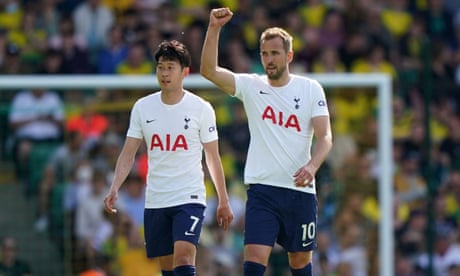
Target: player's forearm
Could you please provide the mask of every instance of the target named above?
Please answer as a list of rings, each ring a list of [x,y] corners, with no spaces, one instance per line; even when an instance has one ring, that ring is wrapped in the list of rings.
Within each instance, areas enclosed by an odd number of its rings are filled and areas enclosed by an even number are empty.
[[[221,27],[215,26],[209,26],[206,35],[203,46],[201,55],[200,72],[204,77],[208,78],[208,76],[217,70],[218,64],[218,48],[219,38]]]
[[[114,173],[112,184],[110,188],[112,190],[118,191],[118,190],[121,186],[129,174],[133,166],[135,159],[124,155],[120,155],[117,161]]]
[[[222,169],[221,169],[214,172],[214,177],[212,173],[211,172],[211,177],[215,187],[218,198],[219,204],[227,204],[229,201],[228,193],[226,188],[226,184],[224,174]]]
[[[224,171],[219,158],[213,157],[211,159],[209,155],[207,161],[207,166],[213,183],[218,197],[219,203],[220,204],[224,204],[229,202],[229,199],[226,187]]]
[[[308,164],[312,166],[313,166],[317,171],[326,158],[330,151],[332,147],[332,137],[331,133],[320,137],[317,137],[317,139],[314,150],[312,154],[312,156]]]

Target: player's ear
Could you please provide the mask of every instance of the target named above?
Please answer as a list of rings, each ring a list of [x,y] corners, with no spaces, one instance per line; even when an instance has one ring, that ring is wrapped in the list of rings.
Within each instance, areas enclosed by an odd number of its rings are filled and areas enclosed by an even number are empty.
[[[189,75],[190,73],[190,67],[184,67],[183,72],[183,76],[185,77]]]
[[[287,55],[288,63],[291,63],[293,59],[294,53],[292,50],[290,51],[288,51]]]

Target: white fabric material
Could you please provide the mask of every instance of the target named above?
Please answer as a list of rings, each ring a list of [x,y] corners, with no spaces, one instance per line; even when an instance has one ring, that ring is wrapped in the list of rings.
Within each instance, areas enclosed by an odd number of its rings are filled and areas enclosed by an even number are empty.
[[[248,118],[248,123],[251,134],[251,140],[245,170],[245,184],[257,183],[293,189],[314,194],[315,190],[315,184],[311,187],[294,187],[293,182],[293,175],[299,168],[307,163],[311,157],[311,149],[313,134],[311,119],[317,116],[329,116],[329,113],[324,92],[321,86],[317,81],[301,76],[292,75],[289,83],[282,87],[273,87],[268,84],[267,77],[254,74],[236,74],[235,80],[236,90],[235,96],[243,102]]]
[[[43,116],[49,116],[58,121],[64,121],[64,111],[62,102],[57,94],[53,92],[45,92],[45,94],[40,97],[36,97],[31,91],[23,91],[16,95],[13,101],[9,118],[10,122],[21,122],[21,121],[37,119]],[[59,138],[61,130],[56,124],[46,120],[37,120],[19,127],[16,132],[16,137],[21,138],[44,139],[48,139]]]
[[[174,105],[166,105],[161,100],[161,91],[139,99],[135,104],[133,108],[127,136],[146,140],[147,145],[149,169],[147,179],[146,201],[145,208],[164,208],[189,203],[198,203],[206,206],[204,179],[202,167],[202,154],[203,148],[202,143],[206,143],[219,139],[216,127],[214,110],[210,104],[187,90],[181,101]]]

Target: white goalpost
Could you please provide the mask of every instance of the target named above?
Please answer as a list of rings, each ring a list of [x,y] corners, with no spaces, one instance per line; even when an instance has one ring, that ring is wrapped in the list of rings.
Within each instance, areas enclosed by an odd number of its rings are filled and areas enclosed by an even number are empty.
[[[393,195],[392,172],[393,163],[392,148],[392,115],[391,111],[392,101],[392,82],[390,76],[383,74],[357,74],[346,73],[342,74],[306,74],[319,81],[325,88],[340,87],[348,87],[352,88],[369,87],[376,88],[378,100],[378,146],[379,176],[378,183],[380,214],[379,237],[379,256],[380,276],[392,276],[394,269],[394,260],[393,251],[394,245],[393,222]],[[50,75],[46,76],[28,75],[20,75],[8,76],[2,75],[0,79],[0,90],[11,89],[15,90],[37,88],[60,89],[93,89],[97,88],[116,89],[155,89],[159,87],[155,75],[144,76],[92,75],[71,75],[61,76]],[[188,89],[215,89],[215,85],[196,73],[184,78],[184,86]]]

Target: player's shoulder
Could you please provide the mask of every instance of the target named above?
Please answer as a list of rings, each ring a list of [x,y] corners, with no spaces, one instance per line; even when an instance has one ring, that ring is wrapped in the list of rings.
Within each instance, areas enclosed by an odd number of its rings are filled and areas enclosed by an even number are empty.
[[[291,78],[296,81],[305,82],[310,83],[308,84],[320,85],[319,81],[305,74],[291,74]]]
[[[312,78],[307,75],[291,74],[291,82],[292,84],[300,87],[304,87],[309,90],[312,91],[319,91],[317,92],[323,91],[323,87],[317,79]]]
[[[210,102],[202,97],[197,95],[194,93],[190,91],[186,90],[184,90],[185,92],[185,96],[187,101],[191,102],[197,105],[210,105]]]
[[[160,92],[158,91],[154,92],[153,92],[136,100],[135,104],[137,105],[150,104],[153,102],[158,101],[160,98]]]

